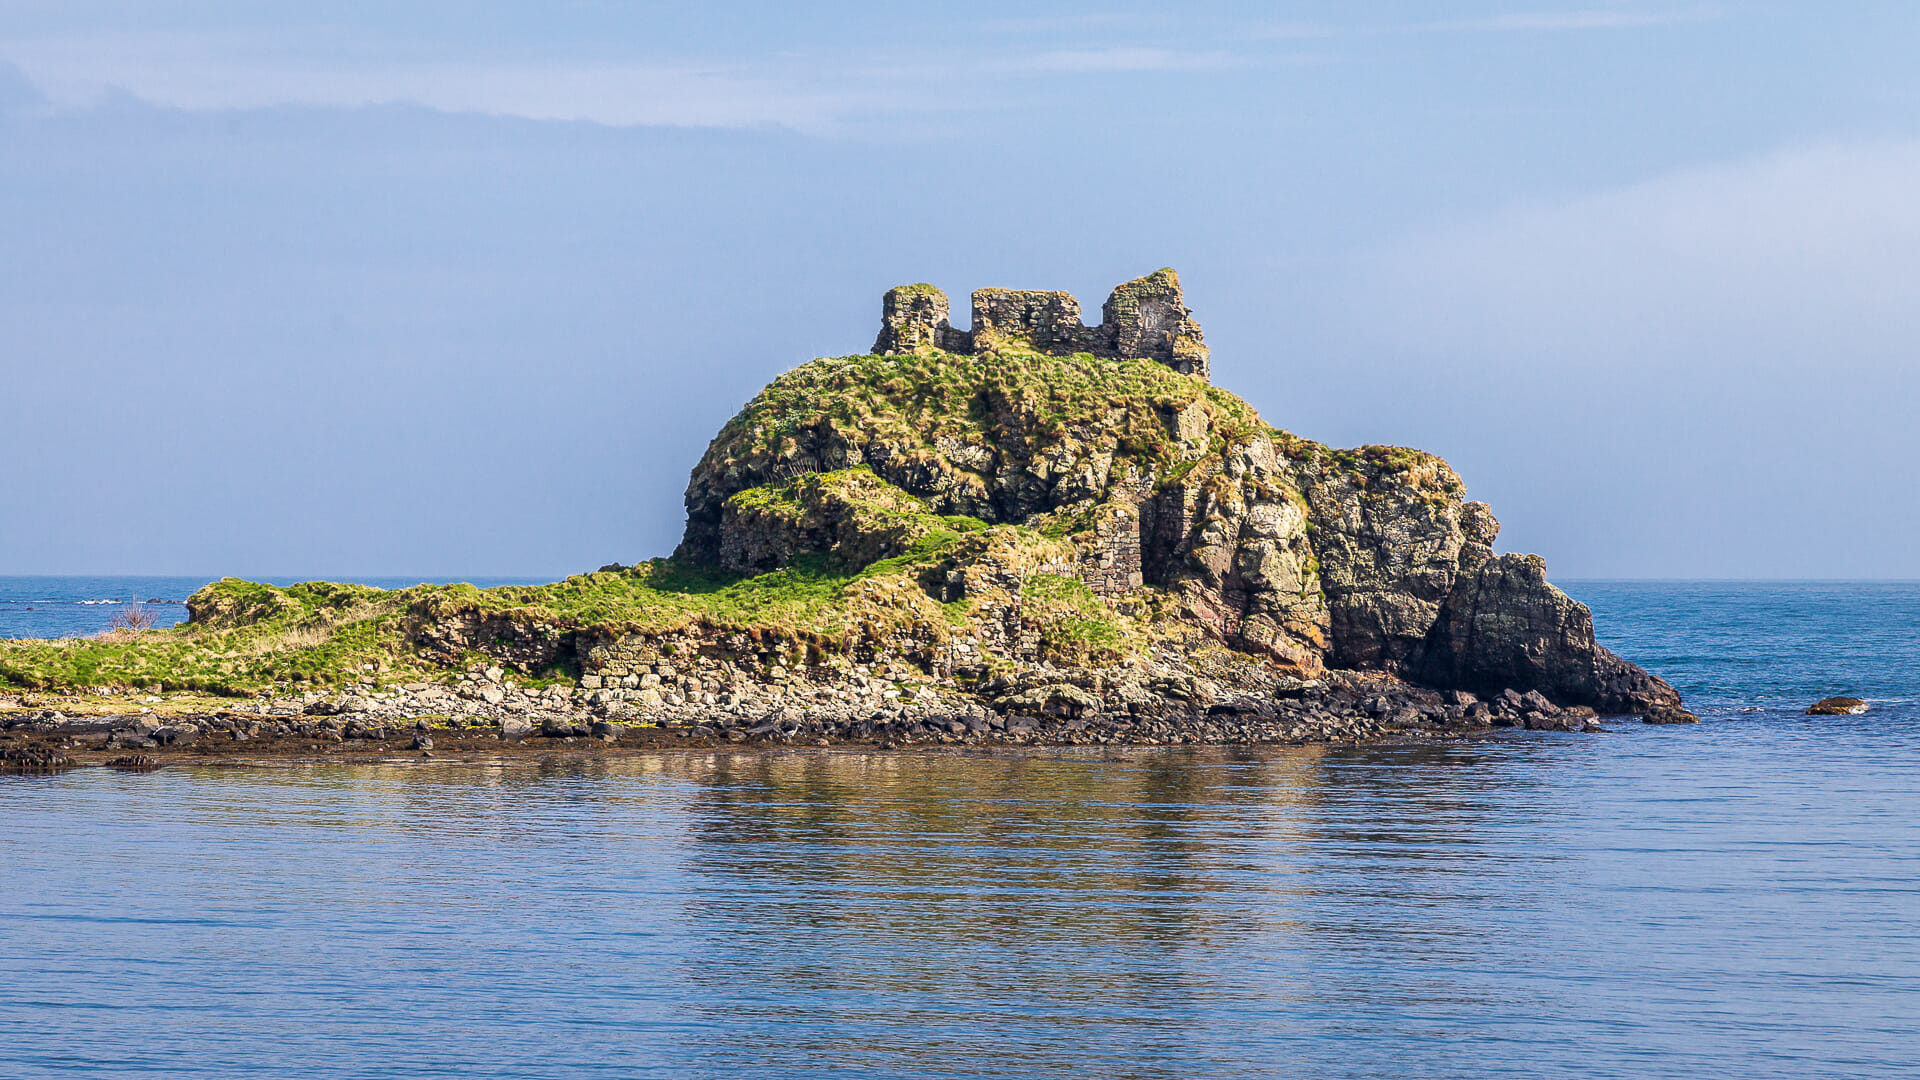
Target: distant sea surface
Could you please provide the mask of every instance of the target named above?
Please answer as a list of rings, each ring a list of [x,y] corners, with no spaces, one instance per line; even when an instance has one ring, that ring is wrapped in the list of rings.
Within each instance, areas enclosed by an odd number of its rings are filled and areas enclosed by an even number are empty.
[[[1913,1077],[1920,1053],[1920,584],[1570,583],[1563,587],[1593,607],[1602,641],[1676,683],[1705,722],[1688,728],[1616,723],[1607,735],[1507,732],[1465,742],[1298,749],[1033,750],[1020,752],[707,751],[494,768],[420,763],[0,777],[0,1074],[9,1077],[444,1077],[1699,1078]],[[1807,717],[1807,703],[1840,692],[1873,702],[1863,716]]]

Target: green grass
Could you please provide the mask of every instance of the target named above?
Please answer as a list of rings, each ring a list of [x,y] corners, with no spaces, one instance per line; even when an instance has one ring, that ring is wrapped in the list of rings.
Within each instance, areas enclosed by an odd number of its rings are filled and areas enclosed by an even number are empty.
[[[923,501],[874,475],[870,468],[863,466],[831,472],[813,473],[735,493],[726,502],[737,523],[765,537],[770,533],[817,545],[832,544],[831,558],[842,570],[857,570],[874,561],[884,551],[894,551],[893,561],[926,559],[964,533],[986,529],[984,521],[959,515],[936,516]]]
[[[935,467],[942,441],[1035,455],[1053,444],[1095,438],[1112,443],[1123,458],[1155,477],[1173,467],[1181,455],[1167,428],[1166,415],[1205,400],[1217,435],[1232,439],[1266,431],[1254,410],[1238,397],[1150,360],[1110,360],[1087,355],[1051,356],[1012,347],[974,356],[940,353],[845,357],[812,361],[779,376],[722,429],[708,452],[708,460],[764,468],[794,455],[800,443],[827,429],[860,444],[879,443],[920,452]]]
[[[1101,601],[1078,577],[1038,572],[1028,577],[1022,589],[1022,618],[1038,627],[1043,656],[1058,662],[1078,664],[1109,662],[1138,651],[1144,643],[1139,630]]]
[[[837,565],[828,553],[806,555],[782,570],[749,577],[666,558],[544,585],[480,589],[460,583],[393,591],[320,582],[284,588],[226,578],[193,597],[194,620],[186,626],[103,639],[0,642],[0,685],[34,690],[111,685],[245,695],[270,690],[445,678],[450,666],[421,650],[421,628],[457,615],[474,614],[553,632],[662,633],[698,626],[822,648],[881,638],[898,627],[958,628],[971,617],[968,601],[939,605],[921,585],[942,570],[999,544],[1024,566],[1073,557],[1065,539],[1090,528],[1097,515],[1081,507],[1033,518],[1034,527],[982,533],[988,524],[968,516],[939,516],[920,500],[862,468],[827,472],[807,455],[823,448],[884,448],[888,476],[916,474],[915,490],[974,493],[975,501],[953,500],[945,508],[993,513],[984,482],[964,466],[969,454],[991,456],[1001,467],[1050,455],[1080,462],[1111,450],[1116,481],[1132,469],[1152,486],[1182,481],[1203,452],[1202,471],[1222,501],[1240,494],[1217,470],[1218,454],[1255,438],[1270,438],[1284,456],[1303,465],[1348,470],[1371,494],[1404,482],[1421,498],[1458,497],[1460,482],[1440,458],[1395,446],[1336,451],[1269,426],[1239,397],[1153,361],[1046,355],[1011,346],[977,356],[936,353],[818,359],[779,376],[727,424],[709,447],[702,474],[745,489],[690,491],[690,507],[714,523],[729,495],[737,510],[809,520],[830,497],[864,529],[899,526],[902,549],[866,566]],[[1023,612],[1039,628],[1047,655],[1070,663],[1112,659],[1142,647],[1140,624],[1115,613],[1075,578],[1036,574],[1024,593]],[[1173,435],[1174,418],[1197,403],[1205,408],[1204,446],[1183,446]],[[539,681],[562,682],[572,674],[563,667],[522,673]],[[482,650],[452,659],[454,668],[488,659]]]
[[[230,580],[207,588],[227,585],[235,595],[244,592],[276,609],[256,623],[180,627],[102,639],[0,642],[0,685],[40,690],[106,685],[244,695],[275,686],[348,684],[365,677],[396,678],[426,674],[418,661],[398,649],[402,612],[355,595],[335,607],[311,603],[314,594],[334,587],[286,589],[282,598],[263,597],[259,590],[274,588]]]
[[[709,447],[701,472],[721,485],[761,485],[826,447],[886,447],[888,476],[921,474],[910,486],[920,491],[971,492],[977,503],[986,502],[988,491],[963,464],[967,453],[992,453],[1002,467],[1065,449],[1075,461],[1114,451],[1113,479],[1124,477],[1128,466],[1155,488],[1177,483],[1230,448],[1258,438],[1270,439],[1282,456],[1305,465],[1344,470],[1365,487],[1408,484],[1434,500],[1460,496],[1465,489],[1443,460],[1417,450],[1377,445],[1338,451],[1265,424],[1251,406],[1231,393],[1150,360],[1112,360],[1084,354],[1056,356],[1032,352],[1015,345],[974,356],[934,352],[883,356],[862,355],[811,361],[778,377],[727,423]],[[1183,447],[1169,430],[1172,418],[1199,402],[1207,413],[1205,447]],[[696,514],[715,515],[733,487],[694,490]],[[1073,527],[1074,522],[1055,522],[1050,531]]]
[[[228,578],[204,588],[190,600],[198,619],[183,626],[115,638],[0,641],[0,686],[34,690],[105,686],[190,690],[235,697],[291,688],[336,688],[371,679],[380,684],[446,677],[450,669],[418,648],[412,630],[423,622],[469,612],[565,629],[600,629],[616,633],[673,631],[695,625],[835,646],[929,619],[950,624],[954,615],[920,589],[916,577],[985,526],[968,518],[931,518],[938,526],[897,555],[851,572],[834,566],[825,555],[805,555],[786,569],[751,577],[660,558],[625,570],[578,575],[548,585],[480,589],[468,584],[426,585],[392,591],[322,582],[280,587]],[[535,684],[571,681],[566,670],[527,672]],[[482,651],[456,658],[453,669],[493,661]]]

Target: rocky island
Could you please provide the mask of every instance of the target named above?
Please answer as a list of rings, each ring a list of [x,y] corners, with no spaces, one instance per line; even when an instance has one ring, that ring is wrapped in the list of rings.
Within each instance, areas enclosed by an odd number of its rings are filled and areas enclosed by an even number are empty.
[[[1688,722],[1674,688],[1595,643],[1590,612],[1547,582],[1540,556],[1493,553],[1499,523],[1440,457],[1400,447],[1330,448],[1268,425],[1245,401],[1209,383],[1209,352],[1171,269],[1117,286],[1090,327],[1068,293],[982,289],[973,293],[970,330],[952,328],[946,294],[926,284],[888,291],[871,353],[809,362],[777,378],[722,428],[691,473],[684,537],[673,555],[531,587],[422,586],[394,591],[319,582],[283,588],[226,578],[195,593],[183,626],[71,640],[0,642],[0,754],[18,763],[87,760],[141,763],[180,749],[211,756],[284,752],[473,752],[565,740],[594,745],[1299,742],[1524,726],[1578,731],[1609,714]]]

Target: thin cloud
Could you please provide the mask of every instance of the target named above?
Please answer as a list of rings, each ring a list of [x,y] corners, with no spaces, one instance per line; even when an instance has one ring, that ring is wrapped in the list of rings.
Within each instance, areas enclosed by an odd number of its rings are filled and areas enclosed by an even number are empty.
[[[1568,12],[1530,12],[1512,13],[1479,19],[1423,24],[1420,29],[1461,32],[1570,31],[1631,29],[1697,23],[1711,21],[1719,17],[1719,11],[1704,10],[1652,12],[1648,11],[1587,10]]]
[[[1359,261],[1326,307],[1343,315],[1325,330],[1359,358],[1378,357],[1354,385],[1407,381],[1454,403],[1436,429],[1452,434],[1478,427],[1479,452],[1505,458],[1491,502],[1560,523],[1556,562],[1568,576],[1635,574],[1650,576],[1914,576],[1912,462],[1920,453],[1920,432],[1909,416],[1920,387],[1913,346],[1920,326],[1920,141],[1799,148],[1758,159],[1675,173],[1623,188],[1502,213],[1405,241]],[[1524,517],[1516,517],[1508,542],[1535,544]]]
[[[1123,46],[1097,49],[1061,50],[1039,53],[1015,64],[1016,69],[1069,74],[1199,70],[1217,69],[1237,65],[1237,58],[1225,52],[1186,52],[1155,48]]]
[[[1518,358],[1585,355],[1613,370],[1641,359],[1666,364],[1676,351],[1697,366],[1710,356],[1743,357],[1727,341],[1805,344],[1796,361],[1818,371],[1905,355],[1920,318],[1920,206],[1910,195],[1920,183],[1920,141],[1805,147],[1746,162],[1690,170],[1560,204],[1521,209],[1409,240],[1362,262],[1371,293],[1397,297],[1404,308],[1384,325],[1415,327],[1429,340],[1457,332],[1462,353]],[[1665,354],[1649,347],[1648,334],[1670,347]]]
[[[1720,19],[1726,14],[1721,8],[1700,8],[1680,10],[1644,11],[1594,9],[1557,12],[1516,12],[1474,19],[1404,23],[1381,23],[1346,25],[1306,22],[1259,23],[1244,28],[1240,35],[1246,39],[1291,40],[1362,38],[1410,34],[1465,33],[1561,32],[1624,30],[1703,23]]]
[[[158,106],[197,111],[287,106],[358,107],[407,103],[440,111],[608,125],[743,128],[780,127],[811,134],[830,134],[881,116],[975,108],[994,95],[978,76],[988,71],[1007,77],[1194,71],[1226,68],[1238,62],[1229,53],[1126,46],[1045,51],[986,64],[917,60],[908,65],[865,55],[851,64],[812,54],[723,63],[456,62],[391,56],[374,62],[342,63],[341,56],[380,55],[367,41],[328,41],[323,53],[272,36],[140,36],[0,41],[0,55],[16,59],[27,86],[37,86],[56,107],[89,107],[118,92]]]
[[[287,56],[259,42],[244,48],[231,41],[158,37],[0,43],[0,55],[11,55],[27,81],[55,106],[85,108],[122,91],[152,105],[193,111],[262,108],[287,105],[335,107],[411,104],[442,111],[621,126],[782,127],[814,132],[832,129],[841,116],[886,102],[880,88],[858,77],[801,80],[738,65],[408,62],[343,64],[307,56]]]
[[[973,24],[980,31],[1023,34],[1054,31],[1082,31],[1094,29],[1137,28],[1150,25],[1164,25],[1171,21],[1168,17],[1116,12],[1069,15],[986,19]]]
[[[1243,31],[1246,37],[1265,40],[1311,40],[1332,38],[1341,35],[1341,29],[1333,24],[1306,22],[1259,23]]]
[[[0,59],[0,111],[37,105],[45,101],[44,95],[19,67]]]

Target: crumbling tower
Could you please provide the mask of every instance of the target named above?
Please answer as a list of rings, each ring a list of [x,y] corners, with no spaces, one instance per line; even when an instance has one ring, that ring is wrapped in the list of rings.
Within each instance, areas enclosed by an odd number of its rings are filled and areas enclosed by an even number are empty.
[[[883,325],[873,350],[878,355],[939,350],[976,355],[1016,341],[1036,351],[1056,355],[1083,353],[1114,359],[1150,358],[1183,373],[1207,379],[1209,354],[1200,327],[1185,306],[1176,272],[1165,269],[1116,287],[1103,306],[1100,326],[1084,326],[1078,301],[1066,292],[985,288],[972,293],[971,330],[961,331],[950,327],[948,297],[940,290],[924,283],[891,289],[883,300]]]

